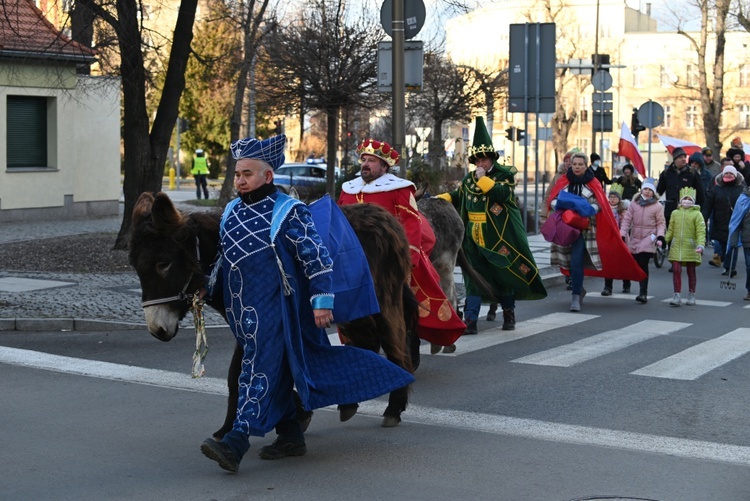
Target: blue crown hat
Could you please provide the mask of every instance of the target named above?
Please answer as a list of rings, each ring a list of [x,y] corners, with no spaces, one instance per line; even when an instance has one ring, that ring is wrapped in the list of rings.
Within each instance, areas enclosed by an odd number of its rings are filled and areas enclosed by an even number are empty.
[[[282,134],[262,140],[254,138],[247,138],[236,141],[231,144],[231,151],[232,155],[235,160],[246,159],[258,159],[266,162],[275,170],[284,163],[285,159],[284,151],[286,140],[286,135]]]

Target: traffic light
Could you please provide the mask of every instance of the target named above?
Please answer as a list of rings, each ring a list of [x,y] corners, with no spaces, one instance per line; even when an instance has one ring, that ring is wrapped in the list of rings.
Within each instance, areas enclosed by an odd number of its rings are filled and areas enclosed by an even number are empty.
[[[591,58],[594,66],[597,70],[601,70],[609,72],[610,58],[610,54],[592,54]],[[592,73],[594,71],[592,68]]]
[[[506,138],[511,141],[515,141],[516,139],[516,128],[512,126],[511,127],[505,130],[506,134]]]
[[[521,142],[525,141],[526,135],[526,131],[523,129],[517,128],[516,131],[516,141]]]
[[[647,129],[640,122],[637,115],[638,109],[633,107],[633,111],[631,119],[631,131],[637,143],[638,141],[638,133]]]

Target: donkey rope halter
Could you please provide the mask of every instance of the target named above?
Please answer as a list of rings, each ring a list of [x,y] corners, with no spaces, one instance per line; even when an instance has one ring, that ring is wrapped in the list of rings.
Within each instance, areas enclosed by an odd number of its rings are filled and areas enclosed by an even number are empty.
[[[200,297],[199,290],[193,296],[191,309],[193,316],[196,335],[196,348],[192,358],[193,362],[191,376],[194,378],[201,378],[205,373],[203,362],[208,351],[208,347],[205,326],[205,320],[203,314],[204,301]]]

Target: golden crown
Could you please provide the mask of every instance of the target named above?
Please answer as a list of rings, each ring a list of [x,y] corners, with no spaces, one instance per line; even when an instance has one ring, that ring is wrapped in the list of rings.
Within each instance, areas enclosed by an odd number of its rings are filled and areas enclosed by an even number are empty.
[[[397,164],[400,158],[399,152],[392,147],[386,142],[379,141],[368,138],[362,141],[357,148],[357,155],[361,158],[362,155],[367,154],[375,156],[386,162],[390,168]]]

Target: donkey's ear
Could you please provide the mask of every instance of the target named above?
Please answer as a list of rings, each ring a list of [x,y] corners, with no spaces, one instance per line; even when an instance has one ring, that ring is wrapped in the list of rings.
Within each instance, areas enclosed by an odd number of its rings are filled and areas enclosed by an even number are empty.
[[[184,224],[184,217],[174,206],[168,195],[162,192],[158,192],[155,196],[151,210],[152,220],[155,228],[168,234],[173,233],[181,228]]]
[[[135,226],[139,225],[142,221],[150,216],[152,206],[154,202],[154,197],[152,193],[148,192],[142,192],[134,206],[132,218],[132,225]]]

